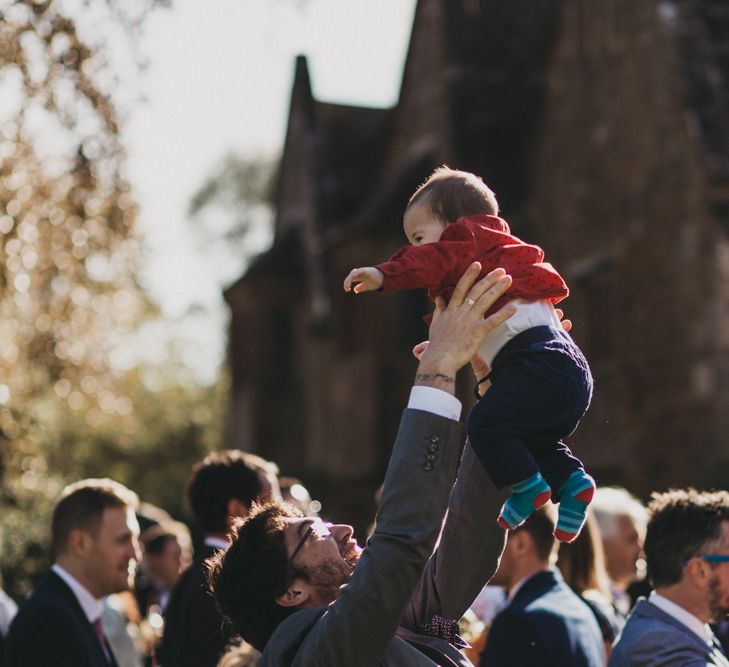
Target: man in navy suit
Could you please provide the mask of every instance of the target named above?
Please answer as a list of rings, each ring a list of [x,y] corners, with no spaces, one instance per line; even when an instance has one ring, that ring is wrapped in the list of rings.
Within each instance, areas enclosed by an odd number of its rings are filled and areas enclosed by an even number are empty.
[[[555,525],[553,507],[545,506],[531,515],[523,525],[510,532],[498,571],[490,584],[504,586],[508,591],[507,606],[494,618],[479,665],[483,667],[602,667],[605,663],[605,650],[600,631],[592,611],[564,582],[559,571],[553,567],[556,557],[556,541],[553,535]]]
[[[137,496],[122,485],[109,479],[88,479],[66,487],[54,510],[52,525],[53,544],[56,558],[51,570],[20,608],[10,628],[6,643],[6,667],[116,667],[116,661],[101,628],[102,599],[107,595],[129,589],[138,553],[139,526],[134,511],[137,505]]]
[[[648,599],[641,598],[634,608],[615,644],[609,662],[610,667],[683,667],[687,665],[700,665],[704,667],[729,667],[729,661],[708,624],[723,621],[729,613],[729,495],[726,491],[701,492],[691,489],[654,493],[649,509],[650,516],[645,541],[645,550],[649,576],[655,589]]]
[[[204,534],[204,542],[193,563],[181,576],[172,592],[165,614],[165,627],[162,645],[159,652],[160,662],[165,667],[215,667],[228,645],[235,638],[232,630],[223,620],[208,589],[205,561],[219,551],[229,547],[227,532],[233,518],[247,516],[253,501],[280,497],[276,465],[250,453],[237,450],[225,450],[211,454],[194,466],[188,489],[188,496],[192,510]]]

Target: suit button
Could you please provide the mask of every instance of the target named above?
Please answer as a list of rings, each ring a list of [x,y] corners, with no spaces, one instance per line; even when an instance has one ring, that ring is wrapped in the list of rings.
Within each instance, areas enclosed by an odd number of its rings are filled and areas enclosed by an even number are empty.
[[[439,445],[436,443],[432,443],[428,445],[428,451],[433,452],[437,452],[439,448]]]
[[[427,461],[432,462],[436,460],[436,455],[432,453],[429,453],[426,457]]]
[[[434,467],[432,463],[428,462],[426,462],[423,466],[423,470],[427,472],[428,472],[432,471]]]
[[[433,434],[430,438],[430,442],[435,444],[439,442],[440,438],[437,434]]]

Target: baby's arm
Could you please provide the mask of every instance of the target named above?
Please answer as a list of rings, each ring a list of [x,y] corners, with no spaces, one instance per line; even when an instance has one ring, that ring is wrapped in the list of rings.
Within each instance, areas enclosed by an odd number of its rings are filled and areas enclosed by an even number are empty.
[[[355,293],[378,290],[382,287],[384,277],[382,272],[378,269],[373,267],[364,267],[354,269],[348,274],[344,281],[343,285],[344,291],[349,292],[353,289]]]

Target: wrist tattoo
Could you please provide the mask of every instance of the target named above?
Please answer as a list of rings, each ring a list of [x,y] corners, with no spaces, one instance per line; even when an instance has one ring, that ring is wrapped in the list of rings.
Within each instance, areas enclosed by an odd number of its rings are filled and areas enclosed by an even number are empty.
[[[451,376],[441,373],[417,373],[415,376],[415,383],[428,382],[435,380],[439,380],[451,384],[455,382],[455,378]]]

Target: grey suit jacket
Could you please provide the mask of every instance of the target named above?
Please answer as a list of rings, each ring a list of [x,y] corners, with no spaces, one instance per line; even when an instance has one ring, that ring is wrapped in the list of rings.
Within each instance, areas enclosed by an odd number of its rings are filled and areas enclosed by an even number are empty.
[[[708,644],[682,623],[645,599],[641,599],[631,613],[623,629],[616,639],[607,667],[729,667],[729,662],[717,643]]]
[[[343,587],[337,600],[326,608],[308,609],[293,614],[281,624],[271,638],[262,657],[261,666],[334,667],[419,667],[471,665],[454,646],[443,640],[419,634],[420,627],[435,615],[458,620],[496,569],[506,536],[495,521],[505,495],[496,491],[469,445],[465,449],[457,483],[453,486],[459,468],[463,429],[460,423],[416,410],[405,410],[387,472],[375,532],[371,536],[349,583]]]

